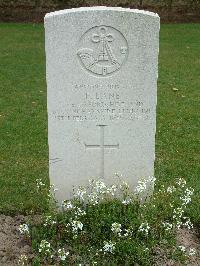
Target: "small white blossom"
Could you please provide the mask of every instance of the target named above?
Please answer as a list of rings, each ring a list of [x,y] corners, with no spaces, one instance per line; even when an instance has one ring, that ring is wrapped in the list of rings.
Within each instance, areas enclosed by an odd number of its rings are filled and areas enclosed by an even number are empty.
[[[163,222],[164,229],[167,231],[171,230],[173,228],[173,224],[171,224],[167,222]]]
[[[171,193],[170,194],[176,191],[176,188],[173,186],[169,186],[167,189],[167,193]]]
[[[142,192],[146,191],[148,185],[149,186],[153,186],[153,185],[156,180],[156,178],[152,176],[147,177],[149,178],[143,179],[138,181],[138,185],[136,186],[135,191],[137,194],[144,193]]]
[[[25,255],[21,255],[18,260],[18,264],[22,266],[26,265],[28,261],[28,257]]]
[[[54,184],[51,184],[50,187],[50,193],[53,193],[51,192],[56,193],[54,192],[58,191],[58,187],[57,189]]]
[[[142,223],[139,228],[138,231],[146,234],[147,235],[148,235],[150,228],[150,227],[147,222],[146,223]]]
[[[42,240],[39,246],[39,251],[40,253],[44,253],[46,255],[50,253],[50,243],[48,241],[44,240]]]
[[[185,252],[186,251],[186,247],[181,245],[177,247],[183,252]]]
[[[183,188],[183,186],[184,188],[186,184],[186,180],[182,178],[179,178],[177,182],[176,182],[178,186]]]
[[[73,209],[73,205],[72,205],[71,201],[66,201],[65,199],[62,203],[62,206],[63,208],[68,210]]]
[[[122,204],[127,205],[131,203],[131,199],[124,199],[122,202]]]
[[[141,180],[137,182],[139,183],[138,184],[135,189],[135,192],[139,194],[143,192],[147,189],[146,182],[147,181],[143,181]]]
[[[186,188],[184,195],[181,197],[180,196],[181,201],[182,199],[183,205],[188,205],[191,201],[191,197],[193,194],[194,190],[192,189]]]
[[[189,257],[190,256],[194,256],[196,254],[196,250],[194,248],[190,248],[188,252]]]
[[[36,185],[38,190],[45,186],[45,184],[43,183],[41,178],[37,179],[36,180]]]
[[[99,198],[96,192],[93,192],[89,194],[88,197],[90,203],[95,206],[96,205],[99,203]]]
[[[113,223],[111,227],[111,230],[114,234],[115,233],[119,235],[121,235],[121,230],[122,232],[121,228],[121,224],[117,223]]]
[[[52,219],[53,218],[49,215],[50,216],[46,216],[45,219],[44,225],[45,227],[49,225],[53,225],[56,224],[56,221]]]
[[[86,213],[84,210],[82,210],[78,207],[76,208],[74,213],[76,217],[82,216],[87,214]]]
[[[79,231],[77,230],[82,230],[83,229],[83,225],[80,221],[74,220],[74,222],[73,220],[71,224],[73,232],[76,233]]]
[[[101,181],[97,181],[95,187],[96,192],[99,194],[104,194],[106,191],[106,187],[105,183]]]
[[[156,180],[157,179],[153,176],[149,176],[147,180],[148,184],[149,183],[155,184],[154,183]]]
[[[107,194],[112,194],[110,195],[114,196],[117,189],[117,186],[115,185],[113,185],[109,188],[107,188]]]
[[[58,248],[58,257],[59,257],[61,261],[65,261],[67,256],[69,255],[69,252],[66,252],[64,248],[60,248],[59,250]]]
[[[105,254],[106,252],[110,253],[114,253],[113,252],[115,249],[115,243],[110,242],[112,241],[106,242],[105,240],[103,248]]]
[[[182,224],[184,226],[188,228],[188,229],[192,229],[193,227],[193,225],[189,217],[183,217],[184,221]]]
[[[173,210],[173,219],[181,219],[184,212],[185,211],[181,208],[183,207],[178,207],[178,208]]]
[[[124,232],[123,236],[126,237],[131,236],[132,232],[130,229],[125,229]]]
[[[28,224],[21,224],[18,229],[19,230],[21,234],[28,234],[29,236],[29,228]]]
[[[84,195],[86,194],[86,190],[85,189],[80,187],[77,191],[76,195],[82,200],[84,200]]]

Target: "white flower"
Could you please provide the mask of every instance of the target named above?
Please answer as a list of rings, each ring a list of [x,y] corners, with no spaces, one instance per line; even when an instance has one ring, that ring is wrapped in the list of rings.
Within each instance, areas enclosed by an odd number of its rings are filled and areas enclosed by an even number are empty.
[[[122,184],[121,186],[120,184],[120,188],[123,190],[125,190],[129,189],[129,184],[127,182],[123,181]]]
[[[185,220],[182,224],[182,225],[187,227],[188,229],[192,229],[193,227],[193,225],[189,217],[183,217],[184,221]]]
[[[182,178],[179,178],[177,182],[176,183],[177,185],[183,188],[183,186],[184,188],[186,184],[186,180]]]
[[[187,251],[185,250],[187,249],[183,246],[181,245],[177,247],[183,252]]]
[[[28,261],[28,257],[26,255],[22,255],[19,257],[18,264],[22,266],[26,265],[27,261]]]
[[[181,201],[182,199],[183,205],[186,205],[190,203],[191,201],[191,197],[193,194],[194,190],[190,188],[191,189],[187,188],[186,189],[184,194],[181,198],[180,196]]]
[[[105,183],[101,181],[97,181],[96,184],[95,189],[98,194],[101,194],[106,192],[106,187]]]
[[[65,209],[73,209],[73,205],[72,205],[71,201],[67,201],[65,199],[62,203],[62,207]]]
[[[122,204],[127,205],[131,203],[131,199],[126,199],[122,201]]]
[[[190,256],[194,256],[196,254],[196,250],[194,248],[190,248],[188,252],[189,257]]]
[[[64,248],[60,248],[62,249],[58,249],[58,257],[59,257],[61,261],[65,261],[66,258],[69,254],[69,252],[66,252]]]
[[[143,233],[143,232],[147,235],[148,235],[150,228],[150,227],[147,222],[146,223],[142,223],[139,228],[138,231]]]
[[[18,229],[19,230],[21,234],[28,234],[29,236],[29,228],[28,224],[21,224]]]
[[[56,224],[56,221],[52,219],[53,218],[49,215],[50,216],[46,216],[45,219],[44,225],[45,227],[49,225],[53,225]]]
[[[147,181],[143,181],[141,180],[137,182],[139,183],[138,184],[135,189],[135,192],[139,194],[143,192],[147,189],[146,182]]]
[[[103,247],[104,253],[109,252],[109,253],[113,253],[113,252],[115,249],[115,243],[113,243],[110,241],[108,242],[104,241],[104,246]]]
[[[173,224],[171,224],[167,222],[164,222],[162,223],[166,231],[168,231],[172,229],[173,228]]]
[[[73,232],[77,233],[78,230],[82,230],[83,229],[83,225],[80,221],[74,220],[74,222],[73,220],[71,224]]]
[[[95,206],[96,205],[99,203],[99,199],[97,193],[96,192],[92,192],[92,193],[88,195],[89,201],[91,204]]]
[[[131,235],[132,233],[133,232],[129,229],[125,229],[124,231],[126,232],[122,235],[125,237],[127,237]]]
[[[147,180],[148,184],[149,183],[155,184],[154,183],[156,180],[157,179],[153,176],[149,176]]]
[[[44,253],[45,254],[50,253],[50,243],[48,241],[44,240],[42,240],[39,246],[39,251],[40,253]]]
[[[43,184],[41,177],[40,179],[36,179],[36,185],[38,190],[45,186],[44,182]]]
[[[111,231],[120,235],[121,235],[121,230],[122,232],[121,228],[121,224],[117,223],[113,223],[111,227]]]
[[[170,194],[176,191],[176,188],[173,186],[169,186],[167,189],[167,193],[171,193]]]
[[[56,193],[54,192],[58,191],[58,187],[57,189],[54,184],[51,184],[50,187],[50,194],[51,192]]]
[[[150,186],[154,186],[153,185],[156,180],[156,178],[154,177],[149,176],[148,178],[144,179],[138,181],[138,185],[136,186],[135,191],[137,194],[143,193],[147,188],[147,184],[150,188]]]
[[[76,212],[74,212],[76,217],[86,215],[86,213],[83,209],[82,211],[78,206],[75,211]]]
[[[184,212],[185,211],[181,208],[183,207],[178,207],[178,208],[173,210],[173,215],[174,213],[173,218],[174,219],[181,219]]]
[[[77,191],[76,195],[82,200],[84,200],[84,195],[86,194],[86,190],[85,189],[80,187]]]
[[[114,196],[117,189],[117,186],[115,185],[113,185],[109,188],[107,188],[107,193],[112,195],[113,196]]]

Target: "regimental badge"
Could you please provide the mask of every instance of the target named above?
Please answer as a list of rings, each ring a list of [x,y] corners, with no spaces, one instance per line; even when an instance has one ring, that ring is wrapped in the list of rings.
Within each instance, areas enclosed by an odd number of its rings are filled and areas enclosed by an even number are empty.
[[[125,38],[120,31],[112,27],[103,25],[101,26],[97,26],[90,29],[84,33],[80,40],[79,47],[77,54],[80,60],[81,65],[87,70],[92,73],[99,76],[106,76],[111,74],[115,72],[120,69],[122,65],[127,58],[128,54],[128,44]]]

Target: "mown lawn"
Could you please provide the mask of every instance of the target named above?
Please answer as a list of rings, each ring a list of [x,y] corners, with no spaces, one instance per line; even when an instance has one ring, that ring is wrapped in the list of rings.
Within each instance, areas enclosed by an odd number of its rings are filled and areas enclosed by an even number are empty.
[[[8,214],[40,212],[46,207],[42,198],[38,198],[35,185],[35,179],[41,178],[48,184],[48,156],[47,133],[46,95],[45,72],[44,35],[43,25],[27,24],[0,24],[0,134],[0,213]],[[199,116],[200,106],[199,102],[200,78],[200,46],[199,42],[200,30],[200,24],[180,24],[176,25],[162,25],[160,36],[159,76],[158,87],[157,125],[156,148],[156,160],[155,169],[156,177],[165,182],[178,177],[183,177],[188,181],[189,185],[195,188],[195,196],[189,214],[195,223],[200,223],[200,181],[199,177],[200,169],[199,165],[200,159],[199,152],[200,146],[198,141],[200,137],[199,130]]]

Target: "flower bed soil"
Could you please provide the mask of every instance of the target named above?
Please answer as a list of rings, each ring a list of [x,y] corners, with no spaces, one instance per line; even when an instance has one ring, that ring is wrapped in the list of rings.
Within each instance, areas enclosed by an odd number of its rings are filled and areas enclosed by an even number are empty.
[[[31,243],[27,240],[25,240],[23,236],[19,233],[18,229],[19,225],[23,223],[27,223],[29,219],[37,222],[41,221],[40,216],[37,215],[32,217],[28,217],[20,215],[13,217],[2,215],[0,215],[0,266],[13,266],[18,265],[18,258],[22,255],[28,255],[30,262],[34,255],[33,255],[31,247]],[[191,248],[195,248],[197,251],[197,255],[193,256],[190,260],[187,265],[190,266],[200,266],[200,241],[195,231],[192,232],[185,229],[180,229],[177,235],[179,245],[184,245],[187,249]],[[164,252],[158,248],[156,251],[156,266],[182,266],[169,260],[168,260]]]

